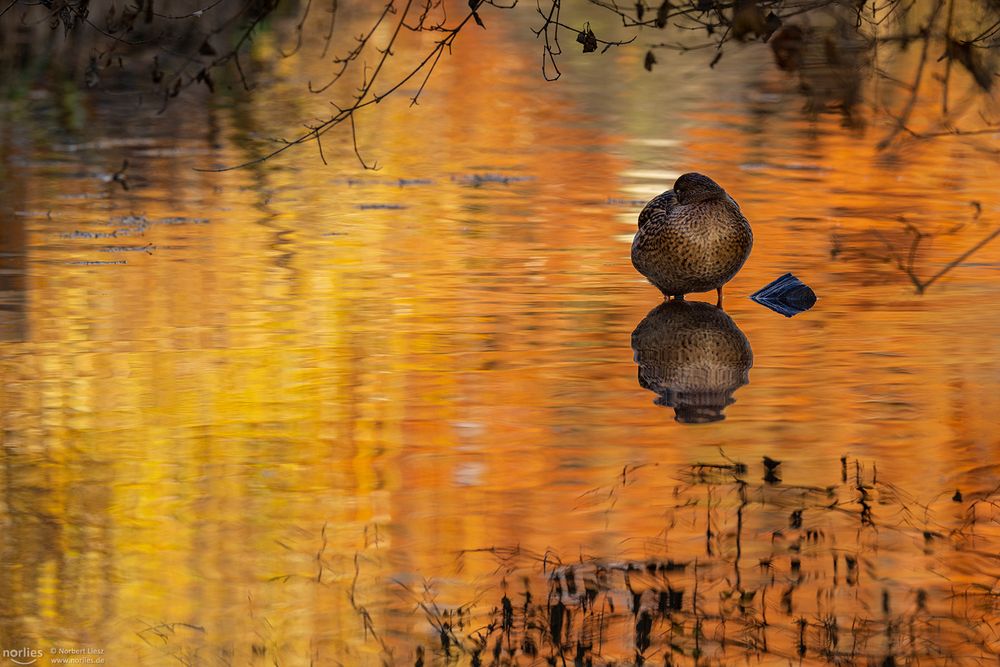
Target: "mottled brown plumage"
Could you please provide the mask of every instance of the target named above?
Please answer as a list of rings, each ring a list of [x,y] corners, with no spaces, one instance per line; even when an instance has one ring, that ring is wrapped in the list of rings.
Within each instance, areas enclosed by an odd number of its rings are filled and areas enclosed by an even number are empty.
[[[753,363],[753,355],[749,341],[733,320],[723,311],[709,304],[674,300],[658,304],[633,331],[631,342],[638,368],[639,385],[658,394],[655,404],[674,408],[677,421],[688,423],[705,423],[724,419],[723,410],[734,401],[732,395],[735,390],[749,382],[749,371]]]
[[[722,287],[735,276],[750,254],[753,242],[752,231],[738,204],[712,179],[697,173],[687,173],[678,178],[673,188],[651,200],[639,215],[639,229],[633,240],[631,255],[633,266],[667,297],[682,298],[687,293],[717,290],[718,306],[722,305]]]

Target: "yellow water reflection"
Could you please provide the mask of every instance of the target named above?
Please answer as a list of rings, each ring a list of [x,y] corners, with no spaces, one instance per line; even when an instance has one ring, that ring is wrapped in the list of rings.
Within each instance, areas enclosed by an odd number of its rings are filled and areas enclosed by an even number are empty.
[[[798,660],[795,618],[806,619],[805,662],[824,660],[821,621],[861,617],[946,625],[934,646],[972,645],[962,659],[996,658],[996,640],[973,642],[955,627],[996,629],[995,513],[1000,320],[993,311],[1000,246],[988,246],[918,296],[900,263],[925,280],[996,228],[999,207],[991,157],[962,142],[914,144],[895,160],[874,148],[878,136],[844,131],[836,118],[804,116],[793,83],[770,70],[765,49],[721,63],[713,75],[692,58],[646,74],[637,51],[567,62],[565,79],[555,86],[540,82],[535,44],[500,22],[463,37],[417,108],[391,99],[361,119],[361,146],[383,170],[361,173],[345,135],[325,143],[330,168],[308,149],[262,167],[219,175],[191,171],[191,166],[246,160],[246,133],[280,134],[305,81],[325,73],[313,57],[282,62],[283,75],[247,106],[210,106],[201,117],[171,108],[163,125],[135,128],[135,139],[97,143],[122,110],[94,109],[89,129],[56,143],[42,130],[21,137],[4,127],[0,282],[3,466],[0,482],[0,646],[101,648],[111,664],[414,664],[421,646],[428,664],[443,663],[442,618],[453,628],[451,651],[469,665],[476,619],[488,624],[504,595],[525,610],[521,575],[528,575],[537,603],[548,599],[546,562],[580,563],[579,588],[599,564],[618,563],[599,593],[629,612],[609,619],[606,655],[634,661],[637,636],[620,565],[645,559],[706,560],[705,589],[694,594],[696,571],[679,571],[669,583],[688,597],[665,599],[668,610],[720,618],[753,607],[780,627],[753,659]],[[678,424],[637,381],[630,335],[661,298],[633,271],[627,256],[640,202],[692,168],[711,175],[739,200],[755,231],[755,253],[726,292],[730,319],[752,347],[753,371],[720,422]],[[817,307],[789,321],[741,297],[791,270],[819,294]],[[693,617],[678,618],[677,661],[693,665]],[[98,177],[129,157],[136,186],[127,191]],[[865,659],[917,651],[888,637],[866,643]],[[754,471],[701,480],[697,462],[729,467],[736,460]],[[782,483],[759,481],[762,457],[782,460]],[[663,650],[665,629],[656,624],[648,651]],[[907,265],[914,228],[927,235]],[[841,478],[841,456],[863,471]],[[861,522],[862,498],[872,507],[873,523]],[[299,102],[304,117],[327,102]],[[792,608],[781,598],[794,582]]]

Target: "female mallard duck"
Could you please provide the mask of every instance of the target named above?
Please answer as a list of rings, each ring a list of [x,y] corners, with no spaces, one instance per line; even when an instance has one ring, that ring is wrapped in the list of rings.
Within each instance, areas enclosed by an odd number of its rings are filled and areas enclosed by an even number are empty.
[[[722,307],[722,287],[735,276],[750,254],[753,242],[752,231],[738,204],[713,180],[699,173],[685,173],[677,179],[672,189],[652,199],[640,213],[638,221],[639,229],[633,240],[631,255],[633,266],[668,298],[682,299],[688,293],[716,290],[718,295],[717,306]]]

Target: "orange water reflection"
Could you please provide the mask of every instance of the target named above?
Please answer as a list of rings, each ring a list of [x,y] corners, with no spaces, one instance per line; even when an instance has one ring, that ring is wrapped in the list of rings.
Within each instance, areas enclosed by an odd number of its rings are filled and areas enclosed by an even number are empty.
[[[918,650],[903,642],[905,620],[928,627],[940,620],[937,635],[911,632],[970,661],[994,655],[999,322],[994,303],[1000,246],[988,246],[919,296],[891,253],[909,253],[907,223],[937,235],[922,242],[913,267],[927,278],[996,227],[993,160],[966,143],[912,144],[896,161],[875,150],[873,136],[841,130],[837,118],[805,119],[793,84],[768,68],[765,49],[711,73],[702,62],[679,56],[675,67],[642,72],[640,51],[567,59],[565,79],[554,86],[539,81],[535,45],[499,22],[464,36],[417,108],[390,99],[360,120],[364,154],[383,170],[359,174],[347,136],[332,137],[323,146],[336,163],[324,168],[309,148],[267,166],[215,176],[189,168],[211,162],[233,163],[247,157],[243,135],[276,133],[294,110],[308,115],[326,100],[297,102],[303,80],[321,77],[321,66],[311,57],[282,63],[284,77],[251,105],[204,109],[204,117],[171,110],[166,123],[111,142],[99,133],[127,113],[113,106],[91,108],[88,130],[3,128],[2,645],[104,648],[109,664],[414,664],[418,646],[443,663],[441,618],[448,620],[469,664],[476,626],[506,594],[522,606],[522,574],[539,600],[549,599],[541,563],[579,564],[579,587],[597,566],[617,563],[601,593],[622,615],[609,617],[605,656],[634,661],[636,623],[660,599],[648,592],[632,614],[620,563],[703,559],[708,569],[694,617],[678,615],[676,661],[694,661],[697,615],[711,616],[702,656],[799,659],[796,618],[804,618],[806,662],[832,659],[821,636],[866,614],[881,624],[858,656],[874,660]],[[637,381],[629,335],[660,298],[627,261],[640,201],[692,168],[716,177],[737,198],[755,228],[755,250],[727,293],[728,314],[753,346],[751,382],[736,391],[724,422],[681,425]],[[815,309],[788,321],[741,297],[790,270],[820,296]],[[668,610],[687,614],[697,571],[673,573],[666,589]],[[748,463],[748,472],[698,479],[696,463]],[[101,178],[128,156],[136,186],[127,192]],[[741,619],[742,640],[719,654],[720,618]],[[763,482],[757,462],[780,459],[782,482]],[[762,650],[759,626],[746,620],[769,614],[776,630]],[[659,616],[647,651],[665,650]],[[670,609],[669,586],[684,590],[679,609]],[[861,471],[842,478],[841,456]],[[860,520],[863,498],[871,506],[872,523]],[[538,638],[538,661],[555,650]]]

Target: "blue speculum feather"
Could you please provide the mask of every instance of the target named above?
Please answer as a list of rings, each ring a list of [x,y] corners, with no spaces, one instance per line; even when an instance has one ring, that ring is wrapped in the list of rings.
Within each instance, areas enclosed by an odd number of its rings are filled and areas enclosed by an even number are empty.
[[[790,273],[786,273],[759,290],[750,295],[751,299],[758,303],[767,307],[774,311],[787,317],[791,317],[812,308],[818,298],[812,289]]]

